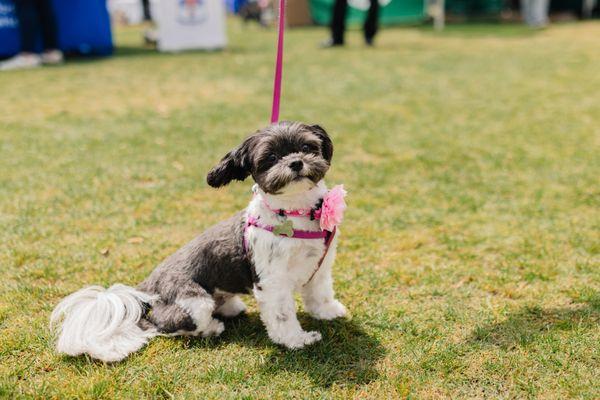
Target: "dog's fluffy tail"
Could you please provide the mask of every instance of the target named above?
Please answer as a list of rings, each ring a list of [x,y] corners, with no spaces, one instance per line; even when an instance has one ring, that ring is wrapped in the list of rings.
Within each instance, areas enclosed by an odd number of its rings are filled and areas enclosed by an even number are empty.
[[[91,286],[80,290],[63,299],[56,307],[51,316],[51,327],[56,330],[58,337],[56,348],[58,352],[74,356],[86,353],[92,357],[107,362],[120,361],[146,344],[150,338],[157,335],[156,330],[152,329],[143,330],[138,324],[143,315],[145,304],[152,304],[156,297],[122,284],[116,284],[108,289],[98,286]]]

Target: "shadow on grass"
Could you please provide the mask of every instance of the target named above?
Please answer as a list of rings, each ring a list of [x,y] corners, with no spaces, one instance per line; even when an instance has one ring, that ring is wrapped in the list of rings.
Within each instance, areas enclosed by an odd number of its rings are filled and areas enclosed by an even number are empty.
[[[385,354],[385,350],[378,340],[368,334],[354,321],[343,319],[331,321],[318,321],[302,314],[298,315],[304,330],[316,330],[322,334],[322,340],[303,349],[291,351],[277,345],[268,338],[265,328],[257,313],[245,314],[233,319],[224,319],[226,328],[223,334],[217,338],[208,338],[179,336],[168,339],[180,342],[184,349],[202,348],[216,351],[230,343],[236,343],[249,347],[272,350],[256,373],[268,376],[275,375],[283,371],[307,375],[316,386],[329,387],[334,384],[349,385],[364,385],[376,380],[379,376],[374,366]],[[82,373],[91,365],[110,368],[131,361],[131,357],[117,364],[107,364],[84,355],[76,357],[61,356],[61,361],[75,368]]]
[[[600,299],[581,302],[586,304],[575,304],[571,307],[557,308],[524,307],[515,312],[509,314],[505,320],[476,327],[467,337],[465,341],[457,343],[446,343],[423,355],[420,361],[420,367],[425,371],[439,373],[446,375],[452,374],[463,369],[472,362],[474,354],[484,352],[492,346],[508,352],[517,349],[527,349],[536,345],[545,345],[549,343],[559,341],[561,333],[572,331],[571,336],[596,329],[600,321]]]
[[[127,46],[119,45],[115,47],[113,56],[118,58],[125,57],[159,57],[164,55],[164,53],[160,53],[157,49],[140,45],[141,46]]]
[[[141,46],[119,46],[115,47],[114,54],[103,56],[84,55],[72,54],[67,55],[67,60],[69,64],[82,64],[95,63],[116,58],[141,58],[145,57],[156,58],[161,58],[183,56],[192,54],[202,56],[209,56],[219,54],[225,52],[230,53],[234,52],[238,53],[243,51],[238,50],[232,51],[231,49],[223,50],[210,50],[186,51],[170,53],[166,53],[160,52],[156,49],[139,45]]]
[[[274,375],[281,371],[305,374],[318,386],[328,387],[335,383],[342,384],[366,384],[376,379],[378,375],[374,367],[376,362],[386,353],[378,340],[370,336],[356,323],[350,320],[318,321],[301,314],[299,318],[304,329],[320,331],[323,337],[322,341],[300,350],[290,351],[276,345],[268,337],[258,314],[254,313],[225,321],[226,329],[219,339],[209,341],[198,339],[181,338],[182,341],[189,341],[187,347],[218,347],[232,342],[251,347],[273,349],[258,372],[265,375]]]
[[[213,50],[193,50],[177,52],[161,52],[154,48],[142,46],[123,46],[121,45],[116,47],[113,56],[118,58],[127,57],[175,57],[179,55],[191,55],[189,54],[208,56],[222,53],[226,50],[217,49]]]
[[[469,341],[495,345],[506,349],[510,349],[520,346],[526,346],[537,341],[541,336],[560,331],[567,331],[577,329],[590,329],[598,326],[600,322],[600,305],[595,301],[588,304],[569,308],[554,308],[546,309],[539,307],[525,307],[518,311],[509,315],[506,320],[476,328],[473,332]]]
[[[529,28],[523,24],[493,22],[487,23],[473,22],[471,23],[447,24],[443,31],[437,31],[431,26],[420,26],[412,28],[425,33],[441,37],[449,37],[469,39],[492,38],[518,38],[533,37],[543,31]]]

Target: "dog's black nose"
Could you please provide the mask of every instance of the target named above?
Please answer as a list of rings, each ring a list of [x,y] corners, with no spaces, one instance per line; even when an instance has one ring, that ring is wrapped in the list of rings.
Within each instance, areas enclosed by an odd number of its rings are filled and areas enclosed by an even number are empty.
[[[293,171],[298,172],[303,168],[303,162],[299,160],[295,161],[293,161],[289,166]]]

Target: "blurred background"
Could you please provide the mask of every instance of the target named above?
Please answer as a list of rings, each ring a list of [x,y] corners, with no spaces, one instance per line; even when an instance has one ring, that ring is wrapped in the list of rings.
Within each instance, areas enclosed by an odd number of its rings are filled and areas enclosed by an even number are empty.
[[[155,23],[152,28],[148,27],[143,34],[145,44],[157,46],[162,51],[224,48],[226,44],[225,26],[227,21],[224,17],[225,13],[233,18],[238,18],[247,23],[256,23],[266,28],[272,27],[277,15],[277,4],[272,0],[47,0],[0,0],[0,57],[7,58],[24,51],[23,25],[35,38],[35,51],[44,50],[44,41],[50,41],[44,28],[50,19],[55,26],[54,40],[63,53],[85,55],[110,55],[114,46],[112,27]],[[542,28],[552,21],[562,22],[598,18],[600,11],[597,0],[379,0],[376,19],[384,27],[401,25],[422,26],[434,25],[436,29],[442,30],[446,23],[484,22],[489,23],[523,23],[533,28]],[[336,0],[288,0],[287,25],[291,27],[305,27],[315,25],[330,25],[335,14]],[[369,0],[337,0],[347,4],[348,10],[343,12],[350,27],[362,23],[371,5]],[[25,4],[30,4],[32,17],[19,22]],[[43,4],[49,4],[54,13],[43,10]]]
[[[303,352],[285,352],[269,341],[250,297],[248,316],[230,322],[220,339],[159,338],[120,365],[102,365],[86,359],[56,356],[47,318],[60,299],[87,284],[140,283],[161,261],[198,233],[245,207],[251,197],[251,181],[234,182],[219,191],[207,186],[205,176],[218,160],[251,133],[268,124],[273,90],[277,10],[272,1],[196,0],[113,0],[0,0],[0,140],[0,398],[173,398],[480,399],[599,399],[600,309],[600,25],[596,0],[468,0],[424,1],[288,0],[281,118],[321,124],[331,135],[335,149],[327,184],[344,184],[350,195],[334,272],[336,294],[352,313],[349,320],[319,323],[300,311],[302,326],[321,331],[325,340]]]

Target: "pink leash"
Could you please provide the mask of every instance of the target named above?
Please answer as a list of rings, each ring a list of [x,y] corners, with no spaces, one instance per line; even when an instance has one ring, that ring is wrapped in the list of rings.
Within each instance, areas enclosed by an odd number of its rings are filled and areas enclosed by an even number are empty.
[[[279,0],[279,13],[278,36],[277,51],[274,82],[273,93],[273,100],[271,116],[271,124],[279,121],[280,106],[283,63],[283,48],[284,40],[285,18],[285,0]]]
[[[278,35],[277,50],[273,91],[273,99],[271,117],[271,124],[279,121],[283,64],[284,35],[285,25],[285,0],[279,0],[279,12]],[[323,231],[318,233],[295,230],[293,236],[304,239],[325,238],[325,248],[324,253],[319,260],[315,269],[312,273],[308,280],[304,285],[308,284],[313,278],[320,268],[328,252],[336,233],[335,227],[332,232]],[[254,218],[249,218],[244,229],[244,240],[243,242],[244,250],[247,251],[246,234],[246,229],[250,226],[255,226],[267,230],[272,231],[272,227],[260,226]]]

